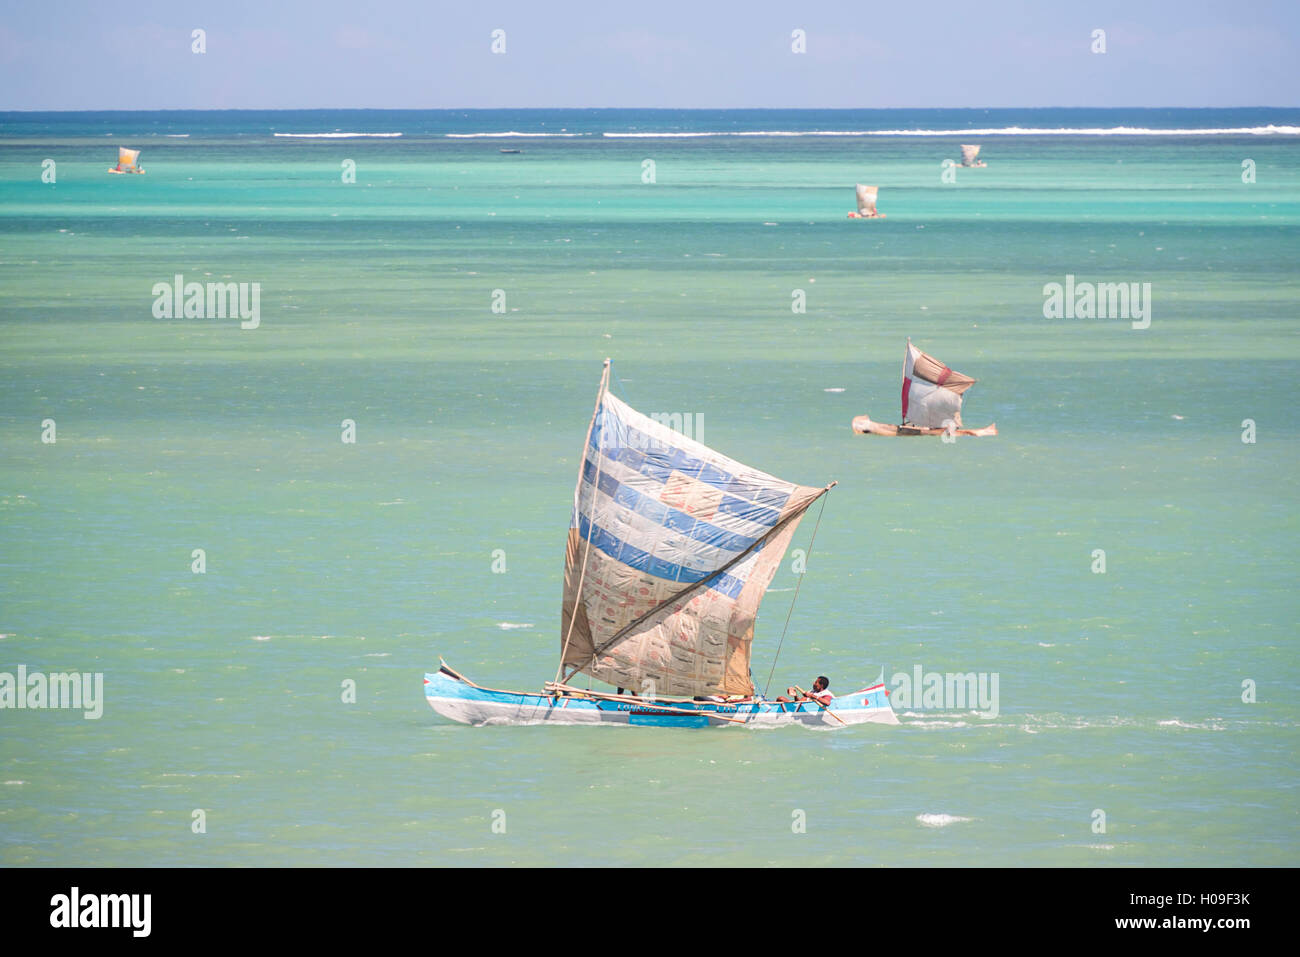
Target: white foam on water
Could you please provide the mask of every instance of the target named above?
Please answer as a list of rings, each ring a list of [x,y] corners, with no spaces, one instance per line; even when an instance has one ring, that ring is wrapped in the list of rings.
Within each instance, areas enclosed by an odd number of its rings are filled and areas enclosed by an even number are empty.
[[[286,138],[320,138],[331,139],[354,138],[390,138],[403,136],[402,132],[381,132],[377,133],[359,132],[298,133],[287,133],[275,132],[272,136]]]
[[[534,627],[534,623],[524,623],[498,622],[498,628],[502,630],[529,629]]]
[[[968,722],[963,720],[950,718],[942,718],[936,717],[937,712],[899,712],[898,717],[908,719],[906,723],[909,727],[928,728],[961,728],[970,726]]]
[[[480,138],[501,138],[505,137],[542,138],[557,137],[561,138],[578,137],[584,135],[579,133],[525,132],[508,131],[504,132],[453,133],[444,134],[448,138],[463,138],[467,139]]]
[[[1158,725],[1162,727],[1175,727],[1184,729],[1207,730],[1219,731],[1224,729],[1223,724],[1214,719],[1201,723],[1193,723],[1184,722],[1178,719],[1159,720]]]
[[[916,820],[923,826],[936,828],[949,826],[956,823],[971,822],[970,818],[945,814],[936,814],[925,813],[917,815]]]
[[[1183,128],[1165,129],[1141,127],[1079,128],[1033,128],[1011,127],[964,129],[819,130],[799,131],[775,130],[759,131],[624,132],[603,132],[603,136],[609,138],[666,138],[741,137],[796,137],[815,136],[838,137],[871,137],[1008,136],[1206,136],[1229,135],[1300,135],[1300,127],[1270,124],[1266,126],[1222,128]]]

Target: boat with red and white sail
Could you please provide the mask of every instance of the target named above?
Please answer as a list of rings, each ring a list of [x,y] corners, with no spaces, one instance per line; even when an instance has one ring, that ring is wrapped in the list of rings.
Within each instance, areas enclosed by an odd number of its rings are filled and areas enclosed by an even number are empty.
[[[955,371],[939,360],[915,347],[909,337],[905,352],[901,398],[901,424],[896,425],[876,422],[865,414],[854,417],[852,427],[855,432],[889,437],[904,436],[954,436],[985,437],[998,435],[995,423],[979,428],[967,428],[962,425],[961,413],[964,394],[978,380]]]

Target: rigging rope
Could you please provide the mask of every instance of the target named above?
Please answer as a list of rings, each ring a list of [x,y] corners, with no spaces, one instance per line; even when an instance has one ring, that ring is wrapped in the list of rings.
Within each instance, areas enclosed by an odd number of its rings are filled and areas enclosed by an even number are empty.
[[[772,664],[764,691],[764,697],[766,698],[770,689],[770,685],[792,614],[802,581],[806,574],[806,564],[805,573],[800,575],[796,584],[796,588],[778,646],[774,655]],[[827,496],[823,496],[821,508],[809,543],[808,554],[811,555],[812,550],[825,506]]]
[[[622,394],[623,400],[631,404],[630,394],[626,388],[617,371],[611,361],[610,369],[612,376],[619,386],[619,390]]]

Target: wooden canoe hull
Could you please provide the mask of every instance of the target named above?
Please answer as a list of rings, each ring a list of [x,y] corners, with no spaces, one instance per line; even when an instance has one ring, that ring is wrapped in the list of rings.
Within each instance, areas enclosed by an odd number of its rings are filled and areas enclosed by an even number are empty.
[[[890,437],[907,436],[943,436],[947,430],[941,428],[921,428],[881,423],[872,420],[865,414],[853,418],[852,429],[858,433]],[[996,423],[978,429],[958,428],[953,433],[958,436],[981,437],[998,435]]]
[[[596,699],[577,695],[517,692],[481,688],[445,665],[437,672],[424,674],[424,691],[429,706],[442,717],[468,725],[607,725],[691,728],[720,727],[774,727],[792,725],[834,729],[859,723],[899,725],[883,683],[834,698],[827,709],[809,701],[780,703],[760,698],[731,703],[680,701],[662,702],[625,696]]]

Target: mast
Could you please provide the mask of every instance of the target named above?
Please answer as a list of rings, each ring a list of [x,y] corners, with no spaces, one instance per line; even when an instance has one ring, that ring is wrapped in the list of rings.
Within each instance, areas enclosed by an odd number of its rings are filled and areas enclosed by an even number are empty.
[[[608,388],[611,359],[606,356],[604,363],[596,400],[584,443],[578,469],[578,475],[574,495],[574,514],[580,513],[580,498],[586,453],[600,407]],[[575,603],[566,631],[559,662],[556,673],[555,681],[559,682],[580,603]],[[587,537],[584,547],[578,590],[581,595],[591,537]]]

